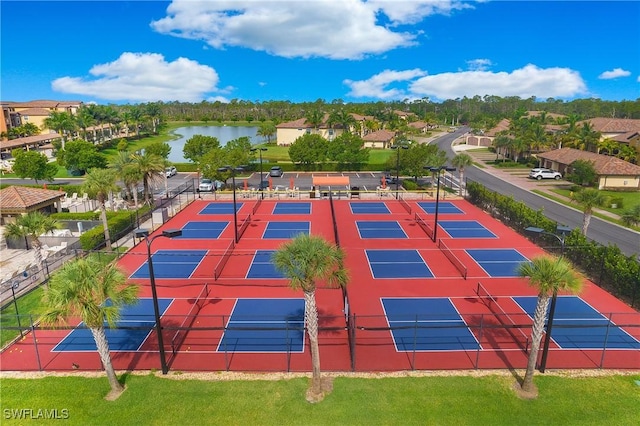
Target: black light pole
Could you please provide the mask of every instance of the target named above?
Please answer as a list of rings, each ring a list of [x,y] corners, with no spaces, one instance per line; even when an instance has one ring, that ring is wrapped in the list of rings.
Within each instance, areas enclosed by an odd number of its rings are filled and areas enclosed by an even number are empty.
[[[144,238],[147,248],[147,253],[150,282],[152,293],[156,330],[159,348],[160,359],[162,374],[166,375],[168,371],[168,367],[165,354],[159,308],[151,253],[151,244],[155,239],[160,237],[173,238],[182,235],[182,230],[176,229],[165,230],[152,238],[148,238],[149,234],[149,230],[145,229],[137,229],[134,233],[135,237],[140,238]]]
[[[439,202],[440,180],[440,171],[444,170],[447,171],[455,171],[457,168],[451,168],[446,166],[442,166],[436,167],[426,166],[425,169],[427,169],[433,173],[435,173],[437,177],[436,205],[435,206],[434,231],[432,241],[436,243],[437,236],[438,224]]]
[[[409,147],[403,144],[396,144],[392,146],[389,148],[396,150],[397,154],[396,163],[396,191],[395,198],[398,199],[399,197],[399,165],[400,153],[400,149],[409,149]]]
[[[267,148],[261,147],[259,148],[253,148],[249,150],[252,152],[258,151],[259,153],[260,169],[260,186],[261,198],[264,199],[264,195],[263,174],[263,166],[262,153],[263,151],[267,151]]]
[[[21,284],[17,281],[14,281],[11,285],[11,290],[15,309],[16,313],[16,316],[21,337],[24,337],[21,325],[19,312],[17,302],[15,291],[15,290],[19,288],[19,284]]]
[[[542,355],[539,368],[540,372],[544,373],[546,368],[546,364],[549,348],[554,317],[557,299],[557,290],[554,290],[548,315],[546,332]],[[547,235],[552,236],[560,242],[561,246],[561,257],[564,257],[566,235],[571,232],[571,228],[564,226],[558,225],[556,229],[557,233],[548,232],[541,228],[535,227],[529,227],[525,228],[525,231],[537,235]]]
[[[232,181],[233,189],[233,203],[234,225],[234,238],[235,244],[239,242],[238,232],[237,213],[236,187],[235,178],[236,172],[245,170],[241,167],[226,166],[218,169],[219,172],[227,172],[227,171],[231,172]]]

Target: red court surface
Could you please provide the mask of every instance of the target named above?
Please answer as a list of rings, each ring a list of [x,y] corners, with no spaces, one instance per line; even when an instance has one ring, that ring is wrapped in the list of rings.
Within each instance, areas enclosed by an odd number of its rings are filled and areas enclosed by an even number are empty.
[[[416,201],[407,201],[408,207],[390,197],[382,200],[335,200],[332,206],[328,199],[300,200],[265,200],[256,207],[257,200],[241,200],[242,205],[237,214],[239,225],[250,215],[250,222],[240,230],[241,239],[234,245],[233,210],[221,213],[201,214],[205,208],[214,209],[230,201],[197,200],[157,230],[181,228],[191,222],[228,222],[218,238],[156,238],[152,244],[152,253],[159,251],[201,250],[205,253],[185,278],[156,278],[158,297],[172,300],[162,318],[164,345],[169,367],[174,371],[311,371],[311,360],[307,336],[302,351],[240,352],[222,344],[234,308],[241,299],[303,299],[303,292],[290,290],[287,279],[271,276],[254,276],[258,252],[275,250],[288,238],[264,238],[272,231],[291,222],[309,223],[311,233],[335,242],[334,219],[340,246],[346,251],[346,264],[350,278],[345,297],[341,289],[325,289],[320,282],[316,296],[320,319],[319,343],[322,369],[329,371],[374,371],[526,368],[531,319],[513,297],[537,295],[525,280],[514,276],[490,276],[486,268],[472,257],[471,250],[511,249],[527,258],[543,253],[542,249],[474,206],[463,200],[446,201],[448,205],[455,206],[459,212],[440,211],[438,221],[476,221],[493,236],[489,238],[452,237],[444,228],[439,228],[435,243],[415,220],[415,213],[433,227],[434,215],[423,210]],[[470,345],[417,348],[406,350],[395,341],[382,300],[390,298],[429,300],[450,308],[463,327]],[[51,351],[72,330],[47,330],[37,328],[0,354],[1,370],[99,370],[101,366],[97,353],[90,351]],[[547,363],[547,369],[575,368],[640,369],[640,350],[612,348],[564,348],[552,340]],[[640,314],[588,281],[578,299],[612,321],[630,339],[640,340]],[[160,369],[157,339],[154,329],[149,329],[148,335],[137,351],[112,351],[114,367],[120,370],[141,370]],[[120,266],[130,275],[146,269],[147,247],[144,242],[137,245],[120,260]],[[376,222],[389,222],[402,237],[380,238],[361,238],[368,226],[387,226]],[[420,259],[415,270],[427,276],[407,277],[405,263],[390,259],[398,250]],[[477,293],[478,283],[482,284],[505,315],[497,315]],[[141,288],[140,297],[151,298],[149,278],[131,278]],[[206,284],[209,295],[197,301]],[[442,339],[449,341],[448,332],[439,330]],[[288,212],[287,207],[302,207],[302,211]],[[463,273],[451,257],[466,268]],[[450,250],[447,255],[441,247],[442,242]],[[376,254],[383,258],[377,264],[373,259]]]

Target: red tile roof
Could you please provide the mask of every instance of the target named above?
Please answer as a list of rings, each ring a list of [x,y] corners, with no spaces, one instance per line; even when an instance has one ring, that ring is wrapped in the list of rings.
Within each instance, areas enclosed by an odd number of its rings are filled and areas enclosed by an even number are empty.
[[[380,131],[373,132],[366,135],[362,138],[364,141],[373,142],[387,142],[391,140],[395,136],[395,132],[387,130],[378,130]]]
[[[58,200],[64,196],[64,192],[53,190],[19,186],[11,186],[0,190],[0,210],[4,213],[24,212],[33,210],[42,206],[49,205]]]
[[[625,133],[633,131],[640,131],[640,119],[616,119],[610,118],[599,117],[585,120],[576,123],[576,126],[581,127],[583,123],[587,122],[590,123],[594,130],[601,133]]]
[[[564,148],[539,154],[538,157],[566,165],[569,165],[577,160],[593,161],[594,168],[599,175],[640,176],[640,166],[625,161],[618,158],[570,148]]]

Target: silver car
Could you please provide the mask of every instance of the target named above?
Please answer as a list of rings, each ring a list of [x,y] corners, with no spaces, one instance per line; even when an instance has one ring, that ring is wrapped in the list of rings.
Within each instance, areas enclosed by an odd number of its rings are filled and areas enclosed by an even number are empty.
[[[550,169],[542,168],[533,168],[529,174],[529,178],[540,180],[543,179],[553,179],[558,180],[562,178],[562,174],[556,171]]]

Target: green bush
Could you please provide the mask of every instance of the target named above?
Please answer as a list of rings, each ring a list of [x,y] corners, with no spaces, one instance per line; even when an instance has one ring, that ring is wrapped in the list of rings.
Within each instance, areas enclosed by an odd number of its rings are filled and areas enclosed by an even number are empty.
[[[418,184],[415,181],[411,180],[403,180],[402,183],[403,188],[410,191],[419,189],[418,188]]]
[[[610,199],[610,203],[612,207],[612,209],[615,204],[615,208],[621,209],[625,206],[623,206],[624,200],[622,197],[613,197]]]

